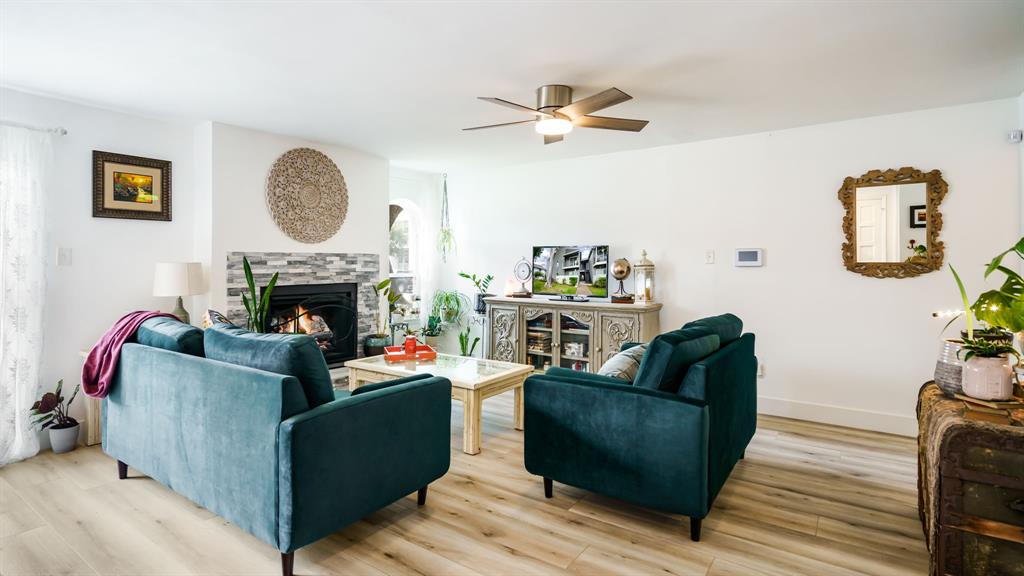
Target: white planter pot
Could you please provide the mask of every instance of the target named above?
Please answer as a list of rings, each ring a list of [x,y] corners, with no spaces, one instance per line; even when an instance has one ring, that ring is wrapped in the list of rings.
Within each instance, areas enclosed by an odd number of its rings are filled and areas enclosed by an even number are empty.
[[[1012,394],[1012,370],[1006,357],[988,358],[974,357],[965,363],[963,370],[963,392],[968,396],[984,400],[1008,400]]]
[[[54,453],[63,453],[71,451],[75,449],[79,435],[80,425],[76,423],[73,427],[59,429],[49,428],[49,436],[51,447]]]

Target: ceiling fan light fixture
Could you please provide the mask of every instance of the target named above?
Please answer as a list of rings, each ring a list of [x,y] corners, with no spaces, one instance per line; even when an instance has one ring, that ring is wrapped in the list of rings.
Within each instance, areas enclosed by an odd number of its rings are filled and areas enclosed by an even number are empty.
[[[563,135],[572,131],[573,127],[573,123],[565,118],[545,118],[536,122],[535,129],[537,133],[548,136]]]

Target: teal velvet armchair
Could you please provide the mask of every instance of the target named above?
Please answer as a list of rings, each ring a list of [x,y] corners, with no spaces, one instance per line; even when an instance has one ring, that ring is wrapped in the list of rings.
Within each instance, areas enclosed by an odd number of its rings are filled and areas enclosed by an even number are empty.
[[[291,576],[295,550],[332,533],[386,505],[417,491],[419,504],[424,504],[428,484],[447,473],[450,461],[451,384],[447,379],[427,376],[396,380],[360,394],[332,393],[315,406],[297,377],[134,343],[124,344],[112,392],[104,401],[103,450],[118,461],[119,475],[125,479],[128,466],[158,481],[281,551],[283,574]]]
[[[528,379],[525,384],[524,459],[528,472],[543,477],[546,498],[552,496],[553,480],[651,508],[689,516],[693,541],[700,541],[701,522],[755,432],[756,424],[756,365],[753,334],[741,334],[742,322],[729,314],[730,327],[717,326],[713,318],[658,337],[648,347],[635,382],[557,368]],[[666,352],[660,357],[657,343]]]

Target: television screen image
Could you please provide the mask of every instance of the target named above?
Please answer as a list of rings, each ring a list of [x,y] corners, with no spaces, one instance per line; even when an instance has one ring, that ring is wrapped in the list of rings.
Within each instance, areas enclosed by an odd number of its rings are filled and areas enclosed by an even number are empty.
[[[608,297],[608,246],[542,246],[533,248],[533,293],[540,295],[572,295],[588,297]]]

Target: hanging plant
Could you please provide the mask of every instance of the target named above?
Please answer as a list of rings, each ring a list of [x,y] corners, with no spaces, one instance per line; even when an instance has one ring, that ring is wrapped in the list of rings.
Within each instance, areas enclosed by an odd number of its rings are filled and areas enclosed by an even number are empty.
[[[456,250],[456,244],[454,234],[451,228],[450,221],[447,185],[447,173],[443,174],[443,183],[442,204],[440,228],[438,238],[438,249],[440,253],[442,261],[446,263],[449,256],[455,254]]]

